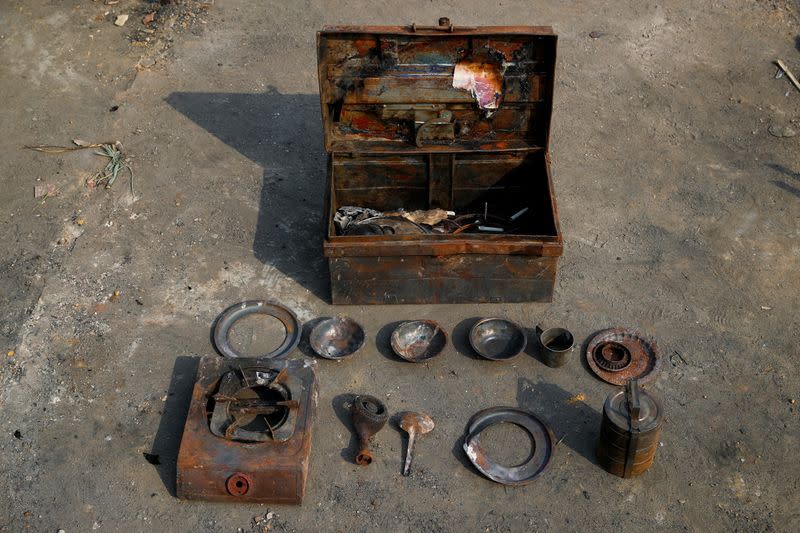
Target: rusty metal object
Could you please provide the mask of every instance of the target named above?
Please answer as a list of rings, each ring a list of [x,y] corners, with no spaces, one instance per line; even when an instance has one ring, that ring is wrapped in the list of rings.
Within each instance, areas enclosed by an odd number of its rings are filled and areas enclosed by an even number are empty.
[[[558,260],[564,250],[550,170],[550,126],[554,90],[557,38],[550,27],[459,27],[447,22],[440,27],[341,26],[327,27],[318,33],[318,75],[326,150],[329,154],[325,205],[324,252],[329,263],[333,304],[372,304],[551,301]],[[374,227],[360,231],[374,234],[345,235],[337,225],[337,212],[344,206],[368,206],[382,212],[440,209],[462,213],[484,213],[487,203],[493,213],[504,215],[505,223],[473,219],[461,226],[449,221],[434,230],[377,234]],[[453,87],[456,64],[469,74],[465,90]],[[477,103],[472,91],[486,96]],[[487,92],[477,85],[486,80]]]
[[[543,362],[549,367],[556,368],[563,366],[568,362],[570,357],[574,350],[574,338],[571,332],[564,328],[550,328],[544,331],[537,325],[536,330],[539,343],[542,349],[541,353]]]
[[[277,359],[287,355],[296,348],[300,340],[301,334],[300,322],[294,312],[283,306],[262,300],[251,300],[232,305],[219,316],[215,324],[213,336],[215,345],[218,351],[224,356],[232,358],[246,357],[232,347],[229,340],[229,334],[231,329],[238,320],[251,314],[266,314],[279,320],[284,326],[286,335],[283,341],[274,351],[256,357],[260,359]]]
[[[313,418],[316,410],[317,392],[314,365],[301,360],[282,361],[247,359],[228,359],[207,355],[200,360],[177,460],[177,494],[180,499],[299,504],[303,498],[308,467]]]
[[[378,399],[372,396],[366,395],[358,395],[353,401],[351,409],[351,418],[359,443],[359,451],[355,460],[357,464],[365,466],[371,464],[373,457],[369,447],[369,442],[372,436],[382,429],[385,425],[388,419],[388,412],[385,405]]]
[[[663,409],[659,401],[651,394],[641,389],[637,380],[631,379],[625,388],[609,395],[604,404],[600,435],[597,450],[598,461],[603,468],[612,474],[625,478],[636,476],[647,470],[653,463],[659,444],[659,438],[663,420]]]
[[[391,347],[398,356],[410,362],[422,362],[439,355],[447,344],[447,335],[445,331],[439,324],[432,320],[415,320],[401,323],[393,332],[391,336]]]
[[[554,453],[555,441],[552,431],[540,420],[530,412],[515,408],[507,407],[494,407],[476,413],[469,422],[463,446],[467,456],[473,464],[484,476],[498,483],[509,485],[523,485],[531,482],[543,472],[550,462]],[[529,459],[520,465],[508,467],[498,464],[487,455],[480,443],[480,435],[487,427],[499,423],[509,423],[517,425],[527,431],[532,441],[533,452]]]
[[[597,333],[588,344],[585,355],[588,364],[594,373],[602,380],[615,385],[624,386],[632,379],[637,379],[642,384],[651,381],[656,376],[660,366],[660,355],[655,342],[647,338],[635,330],[623,328],[612,328]]]
[[[402,216],[383,216],[369,218],[357,224],[360,225],[368,224],[380,227],[384,235],[413,235],[431,233],[425,227]]]
[[[406,455],[402,475],[409,476],[416,440],[418,435],[426,434],[434,429],[434,423],[430,416],[424,413],[412,412],[406,412],[402,414],[399,425],[402,429],[408,433],[408,441]]]
[[[353,354],[363,346],[365,339],[364,331],[360,324],[351,318],[344,316],[339,316],[323,320],[312,329],[309,339],[312,349],[320,356],[329,359],[341,359]]]
[[[473,349],[484,358],[497,361],[511,359],[520,353],[526,347],[527,339],[523,329],[512,321],[500,318],[486,318],[477,322],[471,329],[469,335],[469,342]]]

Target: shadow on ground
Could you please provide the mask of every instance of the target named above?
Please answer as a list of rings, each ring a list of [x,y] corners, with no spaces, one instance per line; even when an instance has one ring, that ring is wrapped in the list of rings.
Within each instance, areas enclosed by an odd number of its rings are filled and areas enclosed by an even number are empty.
[[[165,486],[172,496],[176,496],[176,463],[183,430],[185,423],[199,361],[198,357],[180,356],[175,362],[164,408],[150,454],[145,456],[148,461],[154,464]]]
[[[253,245],[254,256],[264,263],[272,265],[324,301],[329,301],[329,283],[327,267],[322,252],[322,221],[326,160],[323,144],[318,94],[282,94],[271,87],[267,92],[260,94],[174,92],[165,99],[168,104],[216,137],[264,168],[258,220]]]
[[[771,163],[766,165],[776,171],[800,183],[800,172],[796,172],[780,164]],[[800,188],[794,186],[784,181],[776,180],[772,180],[772,183],[777,187],[793,195],[798,198],[800,198]]]
[[[554,384],[543,382],[533,382],[525,378],[518,378],[517,401],[520,408],[531,412],[545,422],[555,434],[556,439],[593,464],[597,464],[595,453],[595,447],[599,434],[601,419],[601,414],[582,401],[576,401],[573,394]]]

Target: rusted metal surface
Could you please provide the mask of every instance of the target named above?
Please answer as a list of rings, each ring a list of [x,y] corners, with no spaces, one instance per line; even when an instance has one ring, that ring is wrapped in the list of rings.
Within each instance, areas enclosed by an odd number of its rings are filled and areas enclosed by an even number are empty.
[[[177,496],[183,499],[272,503],[301,503],[304,495],[312,433],[312,425],[317,402],[317,391],[313,364],[299,360],[285,361],[269,361],[250,359],[227,359],[207,355],[200,360],[177,462]]]
[[[401,323],[392,333],[390,341],[393,351],[400,357],[411,362],[422,362],[439,355],[447,344],[447,335],[444,329],[436,322],[432,320],[414,320]]]
[[[511,359],[520,353],[526,347],[527,339],[524,331],[520,326],[509,320],[500,318],[484,318],[472,326],[469,335],[469,342],[473,349],[484,358],[498,361]]]
[[[543,422],[530,412],[510,407],[494,407],[476,413],[469,422],[463,446],[467,456],[479,472],[493,481],[508,485],[522,485],[530,483],[544,471],[550,462],[554,453],[555,441],[553,433]],[[519,465],[510,467],[501,465],[488,456],[480,443],[480,435],[487,427],[499,423],[509,423],[514,424],[526,430],[532,440],[533,452],[528,460]]]
[[[612,328],[597,333],[588,344],[585,355],[588,364],[594,373],[602,380],[615,385],[624,386],[632,379],[637,379],[641,383],[645,383],[655,378],[660,367],[660,356],[656,343],[635,330],[624,328]]]
[[[271,316],[279,320],[285,328],[285,337],[281,344],[271,352],[257,356],[261,359],[271,359],[282,358],[295,349],[300,340],[301,334],[300,322],[294,312],[284,306],[262,300],[251,300],[232,305],[219,316],[214,327],[213,337],[216,348],[222,355],[232,358],[246,357],[232,347],[229,340],[229,332],[238,320],[251,314],[263,314]]]
[[[556,37],[550,28],[519,27],[515,28],[477,28],[467,31],[457,28],[453,33],[436,31],[414,32],[408,28],[364,27],[326,27],[318,36],[319,75],[327,149],[332,152],[347,152],[346,143],[366,144],[378,140],[388,141],[382,148],[388,152],[414,145],[415,128],[413,122],[386,118],[382,110],[384,105],[416,107],[442,104],[453,113],[454,133],[452,144],[470,146],[476,142],[496,146],[499,140],[520,140],[528,147],[547,147],[555,59]],[[454,75],[462,70],[473,74],[490,88],[479,106],[474,87],[454,88]],[[498,104],[497,89],[503,100],[501,109],[508,108],[507,117],[527,117],[527,121],[511,120],[512,127],[504,128],[504,119],[496,124],[488,121],[484,109]],[[366,146],[352,151],[365,152],[376,148]]]
[[[360,465],[365,466],[371,464],[373,459],[372,453],[369,447],[369,442],[373,435],[382,429],[385,425],[388,419],[388,412],[385,405],[378,399],[373,396],[365,395],[359,395],[353,401],[351,408],[351,417],[354,429],[358,438],[359,450],[356,457],[355,462]]]
[[[341,316],[325,319],[317,324],[310,333],[309,341],[313,350],[322,357],[329,359],[340,359],[353,354],[363,346],[365,339],[364,329],[352,318]]]
[[[403,412],[399,422],[399,427],[408,433],[408,442],[406,452],[406,456],[402,472],[403,476],[408,476],[410,473],[410,468],[412,463],[417,437],[433,430],[435,425],[430,416],[424,413],[414,412]]]
[[[506,302],[551,301],[558,258],[468,254],[445,256],[411,255],[405,256],[360,256],[331,258],[329,262],[332,288],[332,302],[337,305],[368,304],[449,303],[480,302],[492,303]]]
[[[574,338],[571,332],[564,328],[550,328],[544,331],[537,325],[536,330],[541,350],[542,361],[548,366],[555,368],[561,367],[568,363],[571,356],[574,350]]]
[[[627,387],[612,394],[605,401],[597,452],[598,460],[601,466],[610,473],[624,478],[636,476],[647,470],[653,463],[659,444],[659,440],[663,419],[663,409],[660,402],[651,394],[641,389],[637,380],[631,379]]]
[[[546,301],[551,298],[557,262],[563,247],[550,172],[549,137],[557,37],[546,27],[460,28],[449,23],[440,27],[328,27],[318,34],[318,64],[326,148],[330,153],[325,207],[326,233],[324,251],[329,260],[334,303],[356,304],[406,302],[435,303],[493,301]],[[515,213],[523,212],[511,231],[449,234],[420,233],[414,235],[378,234],[377,228],[360,229],[357,235],[337,235],[332,217],[340,206],[364,206],[383,212],[402,208],[409,211],[439,208],[460,213],[481,212],[487,203],[492,213],[508,219]],[[492,71],[490,86],[501,91],[479,106],[473,90],[453,87],[456,66],[484,65],[480,72]],[[371,279],[363,285],[345,271],[350,266],[370,270]],[[456,275],[436,273],[438,265],[448,263],[450,257],[462,267]],[[422,279],[417,288],[392,276],[397,269]],[[471,264],[492,266],[500,276],[470,274]],[[523,258],[508,263],[508,255]],[[482,256],[477,261],[461,256]],[[405,263],[394,258],[414,259]]]

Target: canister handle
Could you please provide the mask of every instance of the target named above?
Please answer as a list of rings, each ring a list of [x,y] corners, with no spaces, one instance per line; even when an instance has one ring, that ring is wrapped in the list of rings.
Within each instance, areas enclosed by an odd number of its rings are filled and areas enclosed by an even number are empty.
[[[640,431],[639,424],[639,420],[641,408],[640,399],[640,390],[638,380],[632,378],[626,388],[626,398],[629,416],[629,438],[626,453],[623,477],[629,477],[635,465],[635,457],[637,450]]]
[[[641,409],[640,396],[640,390],[637,379],[631,379],[628,384],[626,393],[626,397],[632,430],[639,430],[639,421]]]

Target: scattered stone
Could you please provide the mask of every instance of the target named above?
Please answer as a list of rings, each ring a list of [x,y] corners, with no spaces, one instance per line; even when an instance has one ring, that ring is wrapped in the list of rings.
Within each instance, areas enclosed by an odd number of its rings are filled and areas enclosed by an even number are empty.
[[[774,124],[768,128],[768,132],[772,135],[776,137],[783,138],[788,138],[793,137],[797,135],[797,131],[789,125],[781,126]]]
[[[151,24],[155,19],[156,13],[155,11],[147,13],[142,20],[142,24],[146,25]]]
[[[156,60],[148,57],[149,58],[142,58],[139,62],[139,67],[144,69],[153,67],[156,63]]]
[[[130,15],[124,14],[121,15],[118,15],[115,20],[114,23],[116,26],[120,27],[124,26],[127,21]]]
[[[604,32],[595,30],[596,31],[591,31],[589,34],[590,38],[595,39],[597,39],[601,37],[605,34]]]
[[[13,436],[17,439],[22,439],[22,435],[20,431],[21,430],[15,430],[13,434]]]

